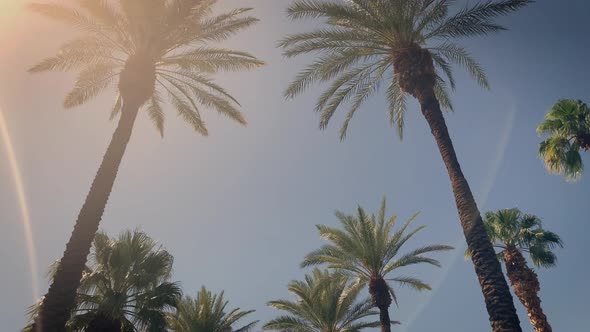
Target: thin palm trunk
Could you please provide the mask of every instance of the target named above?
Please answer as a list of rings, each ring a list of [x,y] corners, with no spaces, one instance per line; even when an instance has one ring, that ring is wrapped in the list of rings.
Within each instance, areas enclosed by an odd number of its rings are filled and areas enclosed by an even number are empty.
[[[133,127],[139,108],[139,103],[124,103],[119,122],[84,203],[79,214],[72,234],[48,292],[43,301],[43,305],[34,327],[35,332],[64,332],[66,323],[75,304],[75,297],[91,246],[93,240],[96,233],[114,183],[119,167],[132,132]]]
[[[449,175],[461,224],[482,290],[493,332],[522,332],[520,324],[509,288],[502,272],[501,265],[497,258],[491,242],[486,231],[476,203],[467,181],[463,174],[454,149],[439,103],[434,92],[435,78],[433,61],[428,51],[411,44],[409,47],[393,55],[394,67],[399,78],[402,89],[418,99],[422,113],[429,125]]]
[[[387,284],[383,278],[377,278],[375,279],[371,279],[369,283],[369,292],[371,295],[374,304],[379,310],[380,314],[381,332],[391,332],[391,322],[388,310],[392,302],[392,299]]]
[[[516,295],[527,310],[530,321],[536,332],[552,332],[552,329],[547,320],[546,316],[543,312],[541,305],[541,301],[537,294],[540,290],[540,285],[536,273],[527,266],[525,258],[517,248],[513,247],[509,247],[504,253],[504,257],[507,270],[507,274],[514,291]]]

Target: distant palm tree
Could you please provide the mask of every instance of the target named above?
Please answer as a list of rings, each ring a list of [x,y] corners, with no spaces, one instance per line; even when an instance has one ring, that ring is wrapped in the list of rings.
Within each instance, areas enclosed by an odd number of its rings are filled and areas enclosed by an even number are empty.
[[[263,329],[284,332],[302,331],[309,332],[359,332],[366,328],[376,327],[380,325],[380,321],[367,321],[363,320],[379,314],[372,309],[373,305],[369,299],[362,301],[357,301],[361,288],[356,284],[350,282],[350,278],[342,272],[328,272],[315,269],[311,275],[306,275],[304,281],[293,281],[289,283],[288,290],[298,298],[294,301],[288,300],[279,300],[267,302],[269,306],[287,313],[268,322]]]
[[[565,176],[567,180],[578,180],[581,176],[583,172],[583,164],[580,150],[590,151],[590,110],[586,104],[579,100],[566,100],[565,99],[557,102],[546,115],[544,121],[538,126],[537,130],[540,135],[546,134],[550,137],[540,143],[539,150],[539,154],[543,160],[548,171],[555,174],[561,174]]]
[[[222,41],[257,22],[255,18],[242,16],[249,8],[240,8],[216,16],[212,16],[212,7],[218,0],[153,0],[148,7],[143,0],[77,0],[80,10],[57,4],[31,4],[31,10],[68,24],[83,33],[83,36],[63,45],[57,55],[44,60],[29,70],[35,72],[55,70],[74,70],[80,72],[74,88],[67,96],[64,103],[65,108],[81,105],[108,87],[116,87],[118,95],[110,117],[120,116],[119,122],[78,218],[55,278],[45,298],[38,329],[44,331],[62,331],[71,309],[91,244],[106,205],[139,110],[144,108],[162,136],[164,123],[163,98],[168,97],[177,113],[199,133],[206,136],[208,132],[201,117],[201,107],[213,109],[245,126],[246,121],[239,110],[237,101],[210,78],[209,74],[221,71],[251,69],[264,64],[248,53],[222,48],[209,47],[208,43]]]
[[[553,267],[557,261],[556,256],[551,250],[557,246],[563,247],[563,243],[558,235],[542,228],[542,222],[536,215],[524,214],[516,208],[499,210],[495,212],[486,212],[484,222],[489,235],[496,247],[500,249],[497,257],[506,264],[508,277],[515,293],[527,310],[529,318],[536,332],[551,332],[552,330],[541,307],[541,301],[537,294],[540,290],[540,285],[536,273],[528,267],[522,252],[528,253],[534,265],[538,267]]]
[[[415,219],[417,214],[408,219],[397,231],[391,233],[397,217],[393,216],[386,220],[385,213],[385,200],[383,200],[378,217],[374,215],[367,215],[363,208],[359,207],[357,216],[346,215],[341,212],[336,212],[336,216],[340,221],[344,229],[342,230],[321,225],[317,226],[321,237],[332,243],[325,245],[319,249],[308,254],[301,265],[303,267],[320,264],[328,264],[328,267],[350,272],[356,276],[360,284],[368,286],[373,303],[380,311],[381,331],[390,332],[390,320],[388,309],[393,301],[398,302],[395,292],[389,281],[418,290],[431,290],[430,286],[417,278],[397,275],[389,277],[391,273],[396,272],[401,268],[416,264],[425,263],[440,267],[439,261],[423,255],[432,252],[451,250],[452,247],[444,245],[434,245],[424,246],[404,254],[400,251],[404,244],[425,226],[418,227],[408,232],[408,228]]]
[[[181,291],[177,283],[169,282],[172,270],[173,257],[142,231],[127,231],[120,234],[118,238],[112,239],[103,233],[98,233],[94,240],[89,267],[85,269],[77,295],[75,308],[66,326],[68,332],[95,331],[113,332],[134,331],[164,331],[166,327],[166,314],[175,307],[181,296]],[[42,300],[31,311],[34,316],[41,308]],[[50,274],[56,274],[58,262],[52,268]]]
[[[250,332],[258,321],[251,322],[244,326],[238,328],[234,326],[237,322],[246,316],[254,312],[254,310],[242,311],[238,308],[226,312],[228,301],[224,301],[224,291],[218,295],[213,294],[203,286],[194,299],[188,296],[183,298],[179,303],[176,311],[168,316],[169,328],[175,332]]]
[[[406,99],[408,94],[416,98],[420,104],[422,113],[430,128],[450,177],[461,224],[468,246],[474,253],[472,258],[485,300],[493,331],[522,331],[509,289],[484,228],[480,213],[467,181],[462,172],[441,109],[452,110],[452,105],[446,89],[456,87],[451,65],[455,64],[465,67],[481,86],[488,88],[488,80],[480,65],[472,58],[467,50],[455,43],[456,39],[481,36],[505,29],[494,20],[500,16],[515,11],[534,1],[531,0],[503,0],[482,2],[449,12],[449,8],[454,0],[295,0],[287,11],[291,19],[323,18],[326,24],[309,32],[298,33],[285,37],[280,44],[288,57],[311,53],[320,55],[316,61],[300,73],[287,89],[285,95],[289,98],[295,97],[315,83],[332,81],[331,85],[319,97],[315,109],[320,115],[320,128],[324,130],[338,109],[349,103],[351,107],[340,130],[341,140],[345,137],[352,117],[370,97],[386,84],[386,95],[389,105],[389,122],[397,127],[400,138],[403,137],[404,117],[407,108]]]

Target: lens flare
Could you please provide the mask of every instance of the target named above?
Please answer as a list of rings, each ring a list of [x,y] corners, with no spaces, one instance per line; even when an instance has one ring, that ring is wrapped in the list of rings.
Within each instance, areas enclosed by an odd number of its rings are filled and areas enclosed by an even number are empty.
[[[0,136],[5,146],[7,157],[13,177],[17,198],[21,213],[27,250],[29,263],[29,267],[31,275],[31,287],[33,299],[35,302],[38,298],[39,294],[37,275],[38,277],[37,261],[33,238],[30,216],[22,177],[8,130],[7,124],[1,109],[0,110]]]

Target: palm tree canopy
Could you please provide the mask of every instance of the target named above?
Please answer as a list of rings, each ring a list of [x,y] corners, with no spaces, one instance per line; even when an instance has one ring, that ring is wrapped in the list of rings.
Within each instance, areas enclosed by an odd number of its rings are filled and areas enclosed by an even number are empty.
[[[109,238],[105,233],[98,233],[95,238],[88,266],[83,275],[77,296],[77,304],[67,325],[69,332],[83,331],[98,318],[121,323],[122,331],[160,331],[166,327],[166,313],[175,307],[181,296],[181,290],[178,283],[169,282],[172,271],[173,257],[145,233],[138,231],[125,231],[116,238]],[[40,311],[41,300],[30,308],[31,319]],[[58,261],[50,266],[48,276],[53,277],[59,263]]]
[[[583,164],[579,149],[590,149],[590,110],[586,104],[579,100],[569,100],[565,99],[557,102],[546,115],[544,121],[538,126],[537,130],[540,135],[549,135],[547,139],[540,143],[539,150],[539,154],[544,161],[547,169],[552,173],[565,175],[566,179],[571,180],[575,180],[579,179],[583,172]]]
[[[524,214],[518,208],[502,209],[495,212],[488,212],[485,214],[484,223],[489,236],[491,240],[500,251],[498,257],[503,260],[504,252],[507,248],[514,248],[529,253],[531,259],[535,266],[542,267],[551,267],[555,265],[557,261],[555,254],[551,251],[556,247],[563,247],[563,243],[560,237],[555,233],[544,229],[540,218],[531,214]]]
[[[77,9],[58,4],[36,3],[29,5],[33,11],[70,25],[82,32],[81,36],[61,46],[57,55],[46,59],[30,69],[31,73],[58,70],[63,71],[72,70],[79,73],[74,87],[63,102],[66,108],[81,105],[107,88],[115,86],[118,93],[110,118],[115,117],[121,110],[126,95],[138,94],[140,106],[144,104],[150,118],[163,136],[164,125],[163,98],[167,96],[178,114],[198,132],[204,135],[209,134],[199,112],[202,107],[213,109],[244,125],[246,121],[238,108],[239,104],[226,90],[211,79],[210,74],[222,71],[246,70],[260,66],[264,63],[247,52],[209,46],[209,43],[223,41],[257,22],[256,17],[244,16],[251,8],[240,8],[218,15],[212,15],[212,7],[218,0],[154,0],[147,7],[144,0],[76,0]],[[126,90],[122,83],[126,72],[133,72],[133,67],[141,76]]]
[[[366,321],[365,319],[377,315],[377,311],[372,309],[373,305],[369,298],[358,302],[357,299],[362,288],[357,283],[352,283],[349,277],[341,272],[331,272],[314,269],[313,273],[306,276],[304,281],[293,281],[288,285],[289,292],[296,296],[296,300],[279,300],[267,302],[269,306],[287,313],[272,320],[265,324],[264,330],[274,330],[284,332],[300,331],[305,332],[358,332],[365,328],[376,327],[380,325],[380,321]]]
[[[410,231],[409,227],[418,215],[416,214],[406,221],[399,229],[392,233],[397,217],[393,216],[386,220],[386,203],[384,198],[378,216],[368,215],[362,207],[358,207],[357,215],[346,215],[340,211],[336,212],[336,216],[341,223],[343,230],[322,225],[317,225],[321,237],[329,241],[330,243],[307,255],[301,265],[303,267],[320,264],[327,264],[329,268],[339,269],[356,275],[361,283],[380,278],[419,290],[430,289],[429,285],[416,278],[398,275],[389,277],[389,274],[401,268],[417,264],[428,264],[440,267],[438,260],[425,256],[429,253],[454,249],[446,245],[432,245],[424,246],[406,253],[402,255],[401,250],[405,243],[426,226],[420,226]],[[397,300],[393,288],[389,286],[390,293],[397,304]]]
[[[168,316],[169,327],[174,331],[179,332],[250,332],[258,321],[255,321],[238,328],[234,326],[237,322],[246,316],[254,312],[254,310],[242,311],[238,308],[226,312],[228,301],[225,301],[223,291],[218,295],[212,293],[203,286],[194,299],[188,296],[184,297],[179,303],[176,312]]]
[[[453,110],[447,88],[455,89],[455,81],[452,70],[454,64],[465,67],[481,86],[488,88],[489,83],[483,70],[466,49],[456,43],[455,39],[489,34],[505,29],[493,21],[497,17],[518,9],[533,1],[525,0],[507,0],[481,3],[464,8],[453,14],[448,13],[453,0],[295,0],[288,9],[290,19],[323,18],[328,25],[308,32],[289,35],[279,43],[287,57],[316,52],[320,57],[298,75],[285,92],[286,97],[293,98],[315,83],[332,81],[332,83],[319,98],[315,110],[321,114],[320,128],[325,128],[337,109],[348,102],[352,105],[340,131],[341,139],[346,136],[349,123],[355,113],[370,96],[380,90],[381,84],[386,83],[386,94],[389,104],[389,120],[392,126],[396,125],[401,139],[403,137],[404,117],[406,110],[406,94],[400,84],[400,79],[394,71],[393,63],[397,53],[414,46],[426,48],[432,56],[436,69],[435,95],[445,110]]]

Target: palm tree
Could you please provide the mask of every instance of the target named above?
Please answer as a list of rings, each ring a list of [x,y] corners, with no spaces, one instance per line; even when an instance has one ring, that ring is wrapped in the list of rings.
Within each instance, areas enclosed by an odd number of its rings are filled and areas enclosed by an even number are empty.
[[[181,296],[181,291],[177,283],[169,282],[172,270],[173,257],[142,231],[127,231],[120,234],[118,238],[112,239],[103,233],[98,233],[94,240],[91,255],[90,264],[85,270],[77,293],[76,306],[66,326],[68,332],[84,331],[88,332],[97,331],[113,332],[132,331],[163,331],[166,327],[166,314],[175,307]],[[30,312],[34,315],[39,312],[43,305],[41,300]],[[56,273],[59,261],[50,268],[52,276]]]
[[[143,0],[77,0],[78,9],[56,4],[33,4],[29,7],[36,12],[68,24],[83,33],[81,37],[64,44],[57,55],[44,60],[29,70],[34,73],[53,70],[74,70],[80,73],[74,87],[65,99],[64,106],[68,108],[81,105],[108,87],[115,87],[118,94],[110,117],[120,116],[118,124],[78,218],[55,278],[45,298],[45,304],[39,317],[42,331],[61,331],[69,316],[91,244],[98,227],[139,110],[144,109],[162,136],[164,123],[163,98],[167,96],[178,114],[199,133],[206,136],[208,132],[200,114],[202,108],[211,108],[245,126],[246,121],[238,108],[239,104],[227,91],[213,81],[209,74],[224,71],[252,69],[264,63],[245,52],[207,46],[211,42],[222,41],[257,22],[255,18],[244,15],[250,8],[240,8],[216,16],[212,15],[212,7],[218,0],[155,0],[147,7]]]
[[[540,135],[546,134],[550,137],[540,143],[539,150],[540,157],[544,160],[545,166],[549,172],[556,174],[561,174],[565,176],[567,180],[578,180],[581,176],[583,172],[583,164],[580,150],[590,151],[590,110],[586,104],[579,100],[566,100],[565,99],[557,102],[546,115],[544,121],[538,126],[537,130]]]
[[[349,102],[351,107],[340,130],[341,139],[345,138],[351,119],[369,97],[379,91],[385,80],[386,94],[389,105],[389,123],[397,126],[398,134],[402,139],[407,94],[416,98],[420,104],[422,113],[430,128],[449,174],[460,220],[468,245],[474,254],[472,258],[485,300],[493,331],[520,331],[519,322],[509,289],[486,232],[475,200],[459,164],[441,109],[452,110],[452,105],[446,89],[456,87],[451,65],[455,64],[465,67],[481,86],[488,88],[488,81],[482,67],[472,58],[467,50],[456,43],[454,39],[480,36],[504,30],[494,19],[517,10],[534,1],[530,0],[503,0],[482,2],[448,13],[453,0],[295,0],[288,9],[290,19],[324,18],[326,25],[311,31],[287,36],[280,43],[288,57],[317,52],[320,57],[297,76],[285,92],[286,98],[293,98],[315,83],[332,82],[318,100],[315,109],[320,115],[320,128],[325,129],[337,109]]]
[[[315,332],[359,332],[364,329],[379,326],[380,321],[367,321],[363,319],[378,315],[377,311],[372,310],[373,305],[369,299],[357,301],[361,288],[356,284],[350,282],[350,278],[342,272],[331,272],[315,269],[311,275],[306,275],[304,281],[293,281],[289,283],[288,290],[297,297],[297,301],[284,300],[268,301],[269,306],[287,313],[268,322],[263,329],[284,332],[298,331]]]
[[[398,230],[391,234],[397,217],[392,215],[386,222],[385,215],[385,200],[384,198],[377,218],[373,215],[367,215],[363,208],[359,206],[357,216],[346,215],[341,212],[336,212],[336,216],[341,222],[343,230],[329,227],[322,225],[317,225],[321,237],[331,242],[317,250],[312,252],[307,255],[301,265],[303,267],[320,264],[328,264],[328,267],[350,272],[356,276],[359,283],[368,286],[373,303],[380,311],[381,332],[390,332],[390,319],[388,309],[393,301],[398,304],[397,296],[390,282],[420,290],[431,290],[430,286],[417,278],[397,275],[389,277],[395,270],[412,265],[424,263],[440,267],[439,261],[423,255],[433,252],[451,250],[452,247],[444,245],[431,245],[422,247],[401,255],[400,250],[404,244],[426,226],[421,226],[407,232],[408,228],[415,219],[417,214],[408,219]]]
[[[563,247],[563,243],[558,235],[542,228],[542,222],[538,216],[527,214],[522,214],[520,210],[516,208],[502,209],[495,212],[486,212],[484,222],[489,235],[496,247],[500,249],[497,257],[506,264],[508,277],[516,295],[527,310],[530,321],[537,332],[551,332],[552,330],[541,307],[541,301],[537,295],[540,290],[540,284],[536,274],[532,269],[528,267],[522,252],[528,253],[534,265],[538,267],[551,267],[556,264],[557,258],[551,250],[557,246]]]
[[[184,297],[178,304],[177,311],[168,316],[169,327],[172,331],[179,332],[247,332],[251,331],[258,321],[255,321],[238,328],[234,327],[237,322],[246,316],[254,312],[254,310],[242,311],[238,308],[226,312],[228,301],[224,301],[224,292],[222,291],[219,295],[213,294],[203,286],[194,299],[188,296]]]

